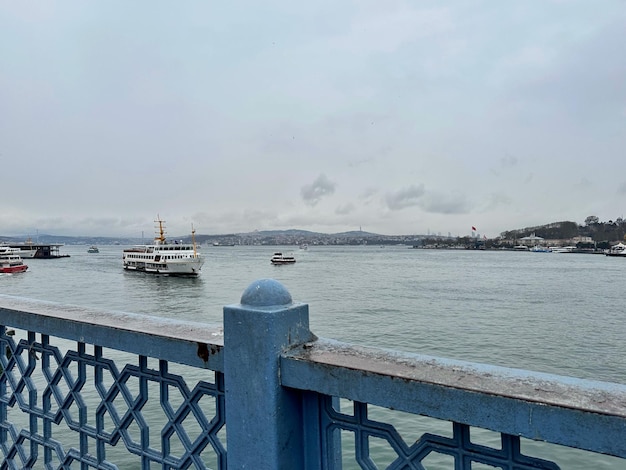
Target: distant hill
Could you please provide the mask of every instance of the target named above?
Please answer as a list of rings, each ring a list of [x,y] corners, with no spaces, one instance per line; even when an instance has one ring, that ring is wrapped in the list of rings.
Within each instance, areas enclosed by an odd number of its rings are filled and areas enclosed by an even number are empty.
[[[545,239],[571,239],[577,237],[589,237],[595,242],[604,242],[625,241],[626,231],[626,222],[621,218],[604,222],[599,221],[597,217],[587,217],[584,225],[580,225],[575,222],[569,221],[555,222],[548,224],[503,232],[501,233],[501,237],[507,239],[517,239],[534,234]]]
[[[297,229],[288,229],[286,230],[270,230],[258,231],[236,234],[239,236],[291,236],[314,237],[324,236],[339,237],[365,237],[380,236],[380,235],[368,232],[360,231],[352,231],[328,234],[328,233],[315,232]]]
[[[231,244],[286,244],[309,243],[332,244],[373,244],[400,243],[409,244],[426,238],[443,239],[448,237],[429,235],[384,235],[358,230],[335,233],[331,234],[298,229],[267,230],[237,233],[210,235],[195,234],[196,241],[200,244],[218,242]],[[582,236],[590,237],[596,242],[604,242],[625,241],[626,223],[621,217],[614,221],[600,222],[597,217],[589,216],[582,225],[572,221],[563,221],[505,231],[500,234],[501,239],[514,240],[534,234],[545,239],[564,240]],[[131,245],[152,242],[152,237],[141,238],[121,237],[75,237],[38,234],[36,242],[43,243],[54,243],[66,245]],[[0,236],[0,242],[19,243],[26,241],[28,236]],[[190,241],[190,235],[170,236],[167,239]]]
[[[268,230],[239,233],[209,235],[195,234],[196,242],[200,244],[218,241],[233,243],[282,243],[307,242],[311,240],[362,240],[366,238],[385,238],[385,236],[363,231],[353,231],[330,234],[297,229],[290,229],[286,230]],[[38,234],[37,239],[33,243],[72,245],[131,245],[152,242],[152,237],[142,238],[116,237],[61,236],[46,234]],[[15,243],[21,243],[26,241],[28,237],[22,236],[9,237],[0,235],[0,242]],[[171,240],[182,240],[188,242],[192,239],[190,235],[167,237]]]
[[[380,237],[381,235],[369,232],[362,231],[358,230],[360,231],[352,231],[344,232],[333,234],[333,236],[340,237],[360,237],[367,238],[376,237]]]
[[[264,230],[260,231],[256,230],[252,232],[237,233],[238,236],[279,236],[283,235],[294,236],[301,236],[305,237],[310,236],[317,236],[322,235],[321,233],[304,230],[296,229],[289,229],[285,230]]]
[[[507,231],[501,233],[502,238],[509,239],[517,239],[534,234],[545,239],[570,239],[579,236],[579,227],[577,223],[569,221],[564,221],[560,222],[555,222],[539,226],[529,227]]]

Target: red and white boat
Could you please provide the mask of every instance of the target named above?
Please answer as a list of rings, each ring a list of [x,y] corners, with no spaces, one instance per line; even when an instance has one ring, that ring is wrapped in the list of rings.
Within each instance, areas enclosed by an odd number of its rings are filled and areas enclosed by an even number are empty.
[[[17,273],[26,271],[28,268],[28,266],[24,264],[22,259],[20,255],[20,250],[9,246],[0,246],[0,273]]]

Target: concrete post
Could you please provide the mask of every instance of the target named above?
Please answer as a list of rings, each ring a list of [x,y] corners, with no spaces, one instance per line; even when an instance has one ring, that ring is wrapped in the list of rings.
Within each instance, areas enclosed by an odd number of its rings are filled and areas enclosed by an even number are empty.
[[[308,304],[294,304],[290,294],[283,285],[273,279],[262,279],[252,283],[242,294],[240,305],[224,306],[224,370],[226,403],[227,455],[228,469],[279,470],[292,470],[304,467],[304,459],[302,429],[302,406],[300,392],[281,387],[279,365],[280,353],[292,346],[315,339],[309,329]]]

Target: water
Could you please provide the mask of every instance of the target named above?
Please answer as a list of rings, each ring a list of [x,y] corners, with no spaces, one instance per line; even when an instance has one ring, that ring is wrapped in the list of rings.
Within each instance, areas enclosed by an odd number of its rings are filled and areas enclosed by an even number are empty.
[[[222,306],[238,303],[245,288],[256,279],[273,278],[285,284],[295,301],[309,303],[311,329],[318,336],[361,344],[597,380],[626,383],[626,307],[624,303],[626,260],[597,255],[480,251],[414,250],[405,246],[311,247],[306,251],[293,247],[202,247],[207,260],[199,278],[169,278],[122,271],[120,246],[102,246],[98,254],[87,254],[87,246],[66,246],[61,250],[72,257],[53,260],[27,260],[30,270],[22,275],[0,275],[0,293],[82,306],[139,313],[211,323],[222,323]],[[624,469],[626,464],[618,459],[593,457],[592,466],[575,450],[560,454],[562,468],[592,468]],[[272,266],[269,260],[274,251],[293,252],[297,259],[296,265]]]

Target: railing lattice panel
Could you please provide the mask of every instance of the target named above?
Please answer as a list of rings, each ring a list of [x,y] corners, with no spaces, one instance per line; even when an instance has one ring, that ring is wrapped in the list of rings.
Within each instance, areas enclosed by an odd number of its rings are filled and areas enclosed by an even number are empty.
[[[103,356],[103,347],[93,346],[94,354],[87,354],[85,343],[76,343],[76,349],[65,351],[51,344],[48,335],[42,335],[39,343],[34,332],[28,332],[26,339],[16,340],[3,326],[0,336],[0,437],[3,462],[0,469],[43,468],[92,468],[106,470],[118,468],[116,463],[107,458],[111,447],[122,444],[132,454],[136,455],[143,469],[153,465],[174,469],[208,469],[205,458],[210,458],[218,468],[225,468],[226,452],[219,435],[225,424],[225,411],[223,374],[205,369],[197,369],[212,374],[213,383],[198,379],[191,389],[183,377],[169,371],[170,363],[158,359],[158,367],[148,367],[148,357],[137,356],[137,364],[127,363],[120,371],[113,359]],[[67,426],[62,440],[54,438],[60,424]],[[157,394],[160,410],[147,409],[149,400],[154,402]],[[75,445],[64,447],[69,432],[73,432]],[[154,414],[162,418],[155,421]]]
[[[473,463],[487,465],[504,470],[560,470],[556,463],[528,456],[521,453],[519,437],[500,433],[501,448],[497,449],[474,443],[470,438],[470,426],[458,423],[452,423],[453,432],[451,437],[425,433],[411,445],[407,444],[398,431],[391,424],[372,420],[368,417],[368,403],[353,402],[353,414],[339,412],[339,401],[329,396],[320,396],[321,404],[321,428],[322,448],[327,449],[327,465],[332,468],[333,455],[337,448],[336,432],[346,431],[354,437],[354,457],[361,469],[376,470],[380,468],[372,459],[370,453],[370,441],[375,438],[385,441],[396,454],[395,460],[385,468],[389,470],[425,470],[424,460],[433,453],[444,454],[453,458],[455,469],[471,468]]]

